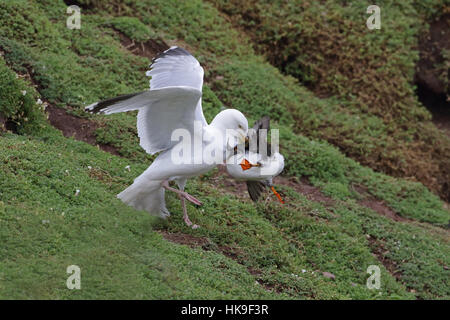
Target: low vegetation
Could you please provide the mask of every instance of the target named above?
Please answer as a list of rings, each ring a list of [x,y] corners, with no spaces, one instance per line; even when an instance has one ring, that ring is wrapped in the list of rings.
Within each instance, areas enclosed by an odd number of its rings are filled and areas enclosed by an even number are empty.
[[[369,89],[361,87],[360,95],[349,99],[349,80],[324,78],[325,97],[309,82],[293,72],[295,64],[284,68],[271,61],[259,39],[264,37],[224,16],[237,7],[202,1],[76,1],[82,9],[82,29],[70,30],[65,27],[67,1],[14,0],[0,3],[0,50],[0,115],[5,127],[0,136],[0,246],[0,298],[83,299],[92,298],[179,299],[245,298],[249,299],[448,299],[450,255],[448,228],[450,216],[447,205],[438,197],[439,178],[432,169],[423,171],[437,180],[429,185],[418,173],[415,180],[393,168],[399,163],[408,168],[416,161],[397,147],[404,142],[426,144],[422,130],[435,133],[444,160],[449,158],[446,143],[418,102],[410,83],[411,70],[405,72],[401,89],[391,91],[412,102],[411,126],[401,138],[395,134],[398,113],[392,113],[393,121],[386,121],[384,111],[364,110],[371,100],[363,95]],[[138,145],[134,113],[94,117],[83,112],[84,106],[100,99],[141,90],[149,87],[145,72],[152,51],[167,45],[180,45],[192,51],[205,68],[203,107],[208,121],[225,106],[239,109],[252,121],[264,115],[271,115],[273,127],[280,130],[281,152],[286,156],[286,168],[276,185],[287,202],[284,206],[271,199],[254,205],[241,188],[227,186],[227,179],[215,170],[188,182],[187,190],[205,203],[201,208],[188,207],[189,216],[202,227],[194,231],[183,224],[180,203],[174,195],[168,194],[168,206],[173,215],[165,222],[122,204],[115,196],[146,168],[152,160]],[[114,155],[88,144],[63,135],[48,123],[46,105],[63,108],[69,116],[86,119],[96,124],[95,143],[115,149]],[[82,290],[68,290],[66,267],[73,264],[82,269]],[[381,288],[373,291],[365,287],[370,264],[381,267]],[[443,169],[426,156],[422,163]],[[400,67],[395,63],[384,72],[397,72]],[[404,25],[400,23],[395,32],[406,33]],[[278,7],[266,4],[269,15]],[[346,35],[343,41],[362,41]],[[421,10],[407,3],[405,10]],[[424,18],[436,13],[423,11]],[[242,17],[246,24],[254,18]],[[416,29],[407,35],[414,38]]]

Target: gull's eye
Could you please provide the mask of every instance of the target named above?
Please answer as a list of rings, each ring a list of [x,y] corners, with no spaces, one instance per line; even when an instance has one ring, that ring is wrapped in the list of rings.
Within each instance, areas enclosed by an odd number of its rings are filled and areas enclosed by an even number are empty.
[[[238,127],[239,129],[243,129],[243,126],[239,124]]]

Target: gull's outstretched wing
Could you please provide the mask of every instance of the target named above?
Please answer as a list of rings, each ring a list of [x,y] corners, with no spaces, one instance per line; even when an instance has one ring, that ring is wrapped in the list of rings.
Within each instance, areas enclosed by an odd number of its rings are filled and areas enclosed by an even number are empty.
[[[187,86],[198,89],[201,93],[202,91],[204,71],[197,59],[186,50],[175,46],[165,51],[153,59],[153,60],[149,67],[151,69],[145,74],[151,77],[150,82],[150,90],[167,87],[176,86]],[[202,122],[204,126],[208,124],[207,123],[202,110],[201,99],[197,104],[195,110],[195,119]]]
[[[151,77],[150,82],[150,90],[167,87],[180,86],[187,86],[195,88],[200,91],[202,91],[203,79],[204,72],[198,61],[189,52],[182,48],[178,47],[171,47],[154,58],[149,66],[150,70],[146,72],[146,75]]]
[[[176,143],[171,141],[171,134],[176,129],[186,129],[190,132],[194,133],[194,121],[200,121],[203,125],[207,124],[202,112],[201,101],[203,78],[203,70],[198,61],[184,49],[173,46],[154,59],[147,74],[152,77],[150,81],[150,90],[134,94],[125,95],[95,103],[87,107],[85,111],[108,114],[135,110],[139,110],[137,118],[137,127],[141,145],[147,152],[151,154],[168,149]]]

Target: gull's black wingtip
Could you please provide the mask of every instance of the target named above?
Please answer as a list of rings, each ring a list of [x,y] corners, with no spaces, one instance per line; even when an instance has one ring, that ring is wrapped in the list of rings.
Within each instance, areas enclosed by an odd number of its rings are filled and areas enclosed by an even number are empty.
[[[86,106],[84,110],[86,111],[84,112],[92,113],[96,113],[95,111],[95,107],[99,104],[97,103],[93,103],[93,104]]]
[[[123,95],[113,98],[106,99],[99,102],[94,103],[86,107],[85,106],[85,111],[91,113],[100,113],[104,112],[105,109],[115,104],[120,102],[131,98],[142,93],[143,92],[139,92],[137,93],[127,94]]]
[[[158,59],[163,58],[169,56],[192,56],[192,54],[190,52],[183,48],[176,46],[174,46],[170,48],[162,52],[161,52],[155,57],[152,60],[149,67],[151,68],[151,67]]]

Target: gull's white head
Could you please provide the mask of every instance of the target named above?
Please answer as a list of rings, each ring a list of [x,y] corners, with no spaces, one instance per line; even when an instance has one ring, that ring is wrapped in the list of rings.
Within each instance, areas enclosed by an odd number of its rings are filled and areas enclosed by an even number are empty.
[[[248,122],[245,116],[239,111],[235,109],[226,109],[217,114],[210,125],[218,129],[223,133],[225,138],[229,133],[227,139],[226,144],[228,148],[234,148],[239,144],[244,142],[246,138],[248,131]],[[237,139],[233,138],[236,137]]]

